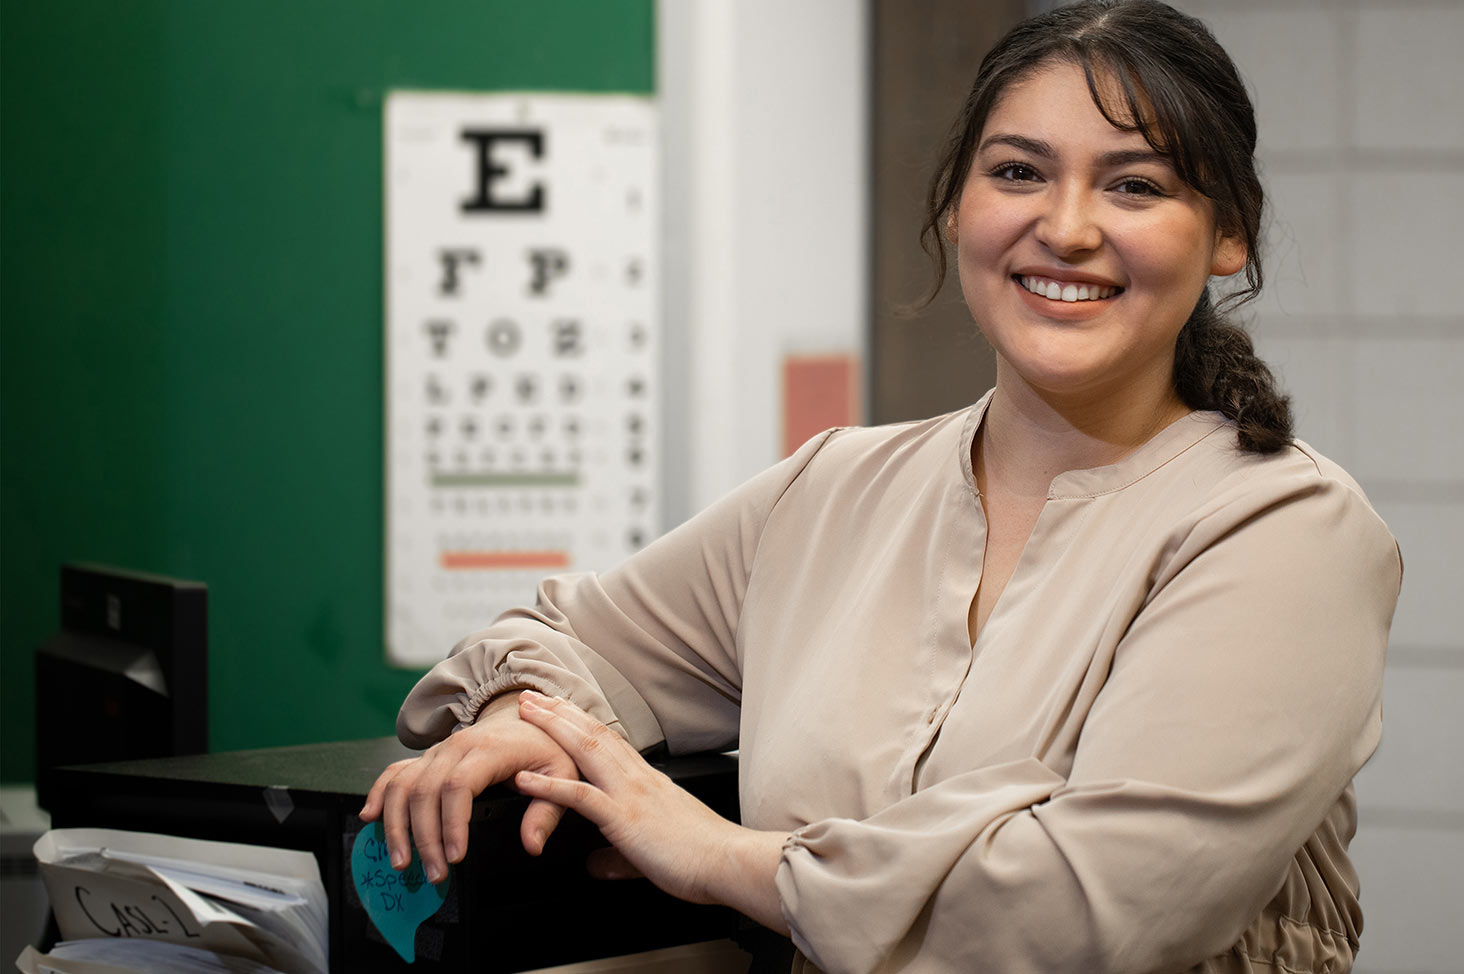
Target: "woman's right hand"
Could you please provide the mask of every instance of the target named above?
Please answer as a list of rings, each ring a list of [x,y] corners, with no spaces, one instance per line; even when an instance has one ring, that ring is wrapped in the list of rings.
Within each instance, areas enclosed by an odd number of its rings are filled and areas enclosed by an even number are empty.
[[[399,871],[411,862],[411,846],[415,844],[429,882],[438,883],[447,877],[447,864],[458,862],[465,856],[473,797],[491,785],[512,778],[517,772],[527,770],[554,777],[578,779],[577,767],[561,746],[545,732],[519,718],[517,693],[508,692],[489,702],[474,723],[432,746],[420,756],[389,764],[373,785],[359,816],[368,823],[382,818],[390,862]],[[541,799],[532,800],[521,822],[521,840],[527,853],[537,856],[564,813],[563,807]]]

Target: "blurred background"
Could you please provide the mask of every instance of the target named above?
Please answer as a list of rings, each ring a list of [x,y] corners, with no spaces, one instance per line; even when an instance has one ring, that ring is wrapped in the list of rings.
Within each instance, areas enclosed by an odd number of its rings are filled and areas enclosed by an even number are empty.
[[[152,0],[2,0],[0,30],[0,274],[0,774],[19,789],[34,777],[32,653],[57,629],[57,566],[86,560],[204,581],[210,586],[210,734],[214,750],[389,735],[400,700],[421,671],[388,666],[383,647],[383,338],[382,101],[390,89],[627,92],[657,99],[662,140],[660,527],[673,525],[781,455],[786,431],[784,366],[791,356],[832,356],[858,369],[857,421],[886,422],[961,407],[990,387],[991,357],[951,288],[914,318],[896,311],[922,294],[930,272],[916,241],[925,186],[937,147],[987,46],[1021,17],[1052,5],[1028,0],[736,0],[432,0],[255,0],[247,4]],[[1295,396],[1301,436],[1352,471],[1401,541],[1407,570],[1388,660],[1383,747],[1358,780],[1361,826],[1355,845],[1367,923],[1357,970],[1391,974],[1464,970],[1464,759],[1464,611],[1458,562],[1464,536],[1464,314],[1455,287],[1458,226],[1464,217],[1463,5],[1456,0],[1179,0],[1209,23],[1243,70],[1257,101],[1269,208],[1266,294],[1247,309],[1259,347]]]

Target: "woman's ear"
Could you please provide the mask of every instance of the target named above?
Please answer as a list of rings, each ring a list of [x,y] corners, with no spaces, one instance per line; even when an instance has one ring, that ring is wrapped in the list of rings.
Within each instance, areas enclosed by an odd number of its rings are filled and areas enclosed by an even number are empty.
[[[1248,248],[1240,237],[1217,232],[1217,237],[1212,259],[1211,275],[1225,277],[1235,274],[1245,267],[1248,255]]]
[[[946,239],[950,245],[955,246],[958,244],[958,236],[956,214],[956,207],[952,206],[947,211],[945,215],[945,235]]]

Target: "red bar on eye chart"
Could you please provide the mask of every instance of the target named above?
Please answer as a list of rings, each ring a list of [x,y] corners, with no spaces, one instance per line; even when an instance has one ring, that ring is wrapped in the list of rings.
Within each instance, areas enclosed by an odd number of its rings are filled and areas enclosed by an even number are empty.
[[[548,550],[538,551],[527,550],[511,551],[443,551],[440,555],[440,566],[446,570],[546,570],[567,569],[570,563],[569,552]]]

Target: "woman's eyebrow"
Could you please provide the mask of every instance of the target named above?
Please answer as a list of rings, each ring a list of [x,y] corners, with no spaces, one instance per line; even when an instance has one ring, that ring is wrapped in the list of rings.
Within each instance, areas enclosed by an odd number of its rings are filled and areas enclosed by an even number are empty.
[[[1103,168],[1113,168],[1138,163],[1152,163],[1167,166],[1172,166],[1171,160],[1164,154],[1152,149],[1134,149],[1130,150],[1119,150],[1103,154],[1098,160],[1099,166]]]
[[[1006,145],[1045,159],[1055,159],[1058,154],[1053,145],[1046,141],[1016,134],[998,133],[985,138],[977,151],[982,152],[996,145]],[[1151,163],[1168,166],[1172,165],[1167,156],[1151,148],[1113,150],[1097,158],[1099,168],[1107,169],[1138,163]]]
[[[1056,152],[1050,143],[1020,135],[998,133],[984,139],[977,151],[982,152],[995,145],[1007,145],[1040,157],[1051,159],[1056,157]]]

